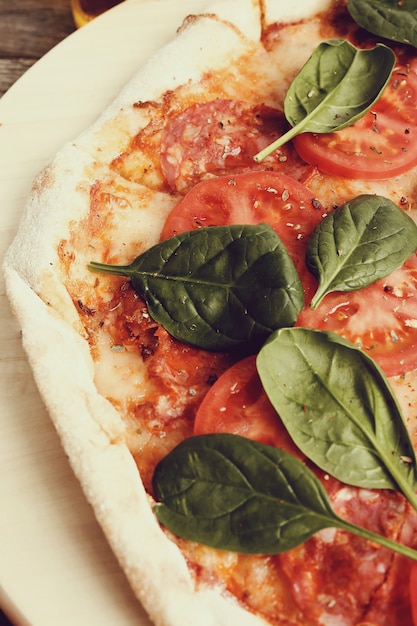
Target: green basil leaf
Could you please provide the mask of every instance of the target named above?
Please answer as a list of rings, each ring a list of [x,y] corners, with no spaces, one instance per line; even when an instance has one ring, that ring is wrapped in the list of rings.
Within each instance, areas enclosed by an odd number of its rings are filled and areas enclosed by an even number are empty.
[[[304,304],[304,295],[301,283],[293,263],[285,247],[271,227],[265,224],[239,226],[210,227],[180,234],[156,245],[141,255],[129,266],[112,266],[93,262],[89,264],[89,269],[128,276],[134,288],[146,301],[150,315],[176,338],[198,347],[213,350],[229,349],[248,342],[260,344],[272,331],[280,327],[293,325]]]
[[[283,450],[231,434],[215,434],[192,437],[179,444],[156,467],[153,478],[153,487],[158,501],[154,510],[159,521],[177,535],[215,548],[250,554],[276,554],[289,550],[305,541],[318,531],[327,527],[339,527],[376,542],[415,559],[417,552],[399,544],[342,520],[332,510],[327,493],[318,479],[302,462]]]
[[[319,467],[343,482],[364,488],[387,488],[401,491],[417,509],[415,490],[417,483],[416,460],[412,444],[397,401],[383,372],[373,360],[352,344],[335,334],[298,327],[278,331],[269,338],[258,354],[257,366],[264,389],[297,446]]]
[[[381,44],[371,49],[358,49],[345,40],[330,40],[320,44],[292,82],[285,97],[284,110],[286,117],[292,128],[254,157],[257,162],[261,161],[275,150],[300,133],[309,132],[322,134],[336,131],[352,124],[363,116],[381,95],[391,75],[395,62],[395,55],[391,49]]]
[[[413,45],[417,48],[417,0],[405,0],[393,2],[393,0],[348,0],[347,9],[356,23],[371,33],[378,35],[391,40]]]
[[[417,249],[417,224],[390,200],[377,195],[362,195],[344,204],[326,216],[314,231],[308,243],[306,260],[308,268],[319,281],[319,287],[311,302],[311,308],[315,308],[321,301],[325,295],[333,291],[344,291],[349,292],[363,288],[379,279],[387,276],[402,265]]]

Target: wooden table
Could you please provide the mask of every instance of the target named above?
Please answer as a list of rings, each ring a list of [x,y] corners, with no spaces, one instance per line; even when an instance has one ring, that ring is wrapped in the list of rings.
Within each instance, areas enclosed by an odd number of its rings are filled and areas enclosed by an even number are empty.
[[[0,96],[38,59],[75,29],[70,8],[70,0],[0,0]]]

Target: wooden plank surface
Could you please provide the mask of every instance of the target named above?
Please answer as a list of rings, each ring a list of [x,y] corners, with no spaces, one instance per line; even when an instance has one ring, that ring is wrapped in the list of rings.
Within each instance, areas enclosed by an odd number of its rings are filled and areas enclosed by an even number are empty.
[[[37,60],[68,35],[75,30],[70,7],[70,0],[0,0],[0,96]]]

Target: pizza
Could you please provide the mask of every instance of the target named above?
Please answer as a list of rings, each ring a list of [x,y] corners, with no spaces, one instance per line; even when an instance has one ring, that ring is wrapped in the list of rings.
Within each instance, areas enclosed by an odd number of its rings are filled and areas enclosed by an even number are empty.
[[[385,0],[376,3],[386,30],[373,32],[359,1],[309,0],[287,6],[277,0],[223,0],[186,19],[170,42],[148,61],[90,128],[63,147],[35,180],[18,233],[4,260],[7,293],[22,329],[23,342],[39,388],[72,467],[136,595],[156,625],[386,626],[412,626],[417,607],[417,515],[415,506],[417,426],[417,244],[415,184],[417,164],[417,57],[406,18],[392,34],[398,11]],[[300,116],[304,129],[281,143],[297,124]]]

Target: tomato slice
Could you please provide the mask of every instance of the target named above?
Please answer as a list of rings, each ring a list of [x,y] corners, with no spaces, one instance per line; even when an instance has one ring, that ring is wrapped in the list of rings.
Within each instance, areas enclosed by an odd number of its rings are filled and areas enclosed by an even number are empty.
[[[308,238],[322,218],[323,212],[321,205],[303,184],[284,174],[272,171],[259,171],[208,179],[197,184],[174,208],[167,218],[161,234],[161,241],[183,232],[209,226],[237,224],[255,224],[265,222],[271,225],[285,245],[296,267],[302,281],[307,301],[311,299],[316,284],[315,280],[307,269],[304,261]]]
[[[401,267],[386,278],[382,279],[363,289],[349,293],[336,292],[327,295],[316,309],[305,308],[300,314],[296,325],[336,332],[364,350],[377,361],[387,376],[400,375],[417,367],[417,255],[413,254]]]
[[[370,179],[385,179],[401,174],[417,164],[417,63],[397,65],[394,69],[391,79],[383,94],[370,111],[353,125],[333,133],[324,134],[302,133],[294,139],[295,148],[301,157],[307,162],[327,174],[351,178]]]
[[[284,174],[264,171],[247,173],[210,179],[200,182],[176,205],[168,217],[162,231],[161,240],[170,237],[178,233],[206,226],[266,222],[272,226],[287,248],[300,276],[308,305],[317,287],[317,281],[308,270],[305,263],[306,248],[309,237],[324,215],[321,207],[309,190],[301,183]],[[328,294],[314,311],[307,306],[300,314],[297,325],[336,332],[368,352],[379,364],[387,376],[400,375],[417,367],[417,258],[415,254],[399,269],[386,278],[356,292]]]
[[[256,367],[256,355],[252,355],[241,360],[224,372],[210,389],[200,405],[195,418],[194,429],[194,435],[217,433],[231,433],[283,449],[300,458],[305,458],[292,441],[278,415],[264,392]]]

